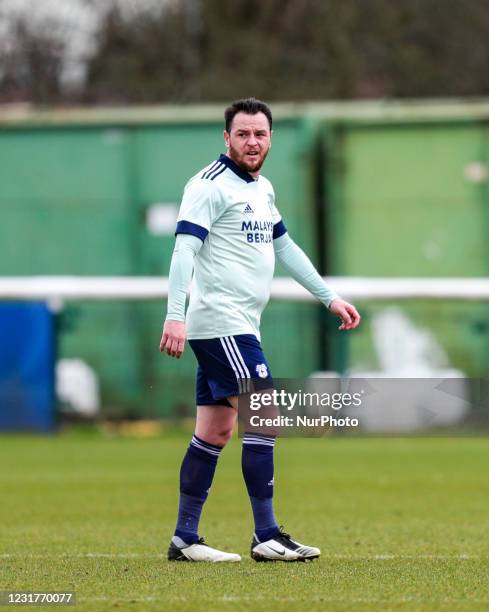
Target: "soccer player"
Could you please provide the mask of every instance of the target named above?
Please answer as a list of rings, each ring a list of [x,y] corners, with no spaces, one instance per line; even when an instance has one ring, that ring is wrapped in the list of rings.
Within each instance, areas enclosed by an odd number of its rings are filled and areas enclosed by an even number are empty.
[[[220,453],[231,437],[237,415],[238,397],[248,390],[248,379],[258,379],[272,387],[271,373],[260,343],[260,316],[268,301],[276,257],[292,277],[341,319],[340,331],[358,327],[360,317],[355,307],[342,299],[326,286],[308,258],[290,237],[277,209],[272,184],[259,173],[271,147],[272,129],[272,113],[266,104],[253,98],[235,101],[225,111],[224,137],[226,152],[195,175],[186,185],[177,222],[175,247],[170,267],[168,308],[159,350],[177,359],[183,354],[186,337],[198,361],[196,388],[197,415],[195,432],[182,463],[180,474],[180,500],[176,529],[168,550],[168,559],[182,561],[241,561],[240,555],[217,550],[206,545],[198,533],[201,512],[209,492]],[[278,527],[273,508],[274,473],[273,456],[275,436],[244,433],[242,452],[242,471],[250,499],[255,525],[250,554],[255,560],[306,561],[320,556],[319,548],[300,544]],[[195,279],[185,317],[186,293],[193,274]]]

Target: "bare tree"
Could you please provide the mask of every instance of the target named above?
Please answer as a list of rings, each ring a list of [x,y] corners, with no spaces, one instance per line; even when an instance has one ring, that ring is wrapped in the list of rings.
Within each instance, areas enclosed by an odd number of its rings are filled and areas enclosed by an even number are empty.
[[[0,80],[0,101],[4,102],[21,101],[29,101],[41,104],[58,101],[61,95],[59,83],[62,63],[63,45],[47,33],[35,32],[30,29],[24,20],[17,22],[14,27],[15,45],[2,44],[1,55]]]

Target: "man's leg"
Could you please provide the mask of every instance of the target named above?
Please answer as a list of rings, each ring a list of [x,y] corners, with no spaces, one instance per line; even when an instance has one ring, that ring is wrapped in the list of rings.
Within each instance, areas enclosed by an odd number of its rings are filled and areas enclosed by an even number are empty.
[[[187,544],[193,544],[199,540],[198,529],[202,509],[211,486],[220,452],[230,439],[235,424],[237,411],[233,408],[228,406],[198,406],[195,432],[182,463],[180,474],[180,499],[178,517],[175,535]]]
[[[242,471],[251,503],[255,526],[255,534],[261,542],[272,539],[280,532],[274,515],[273,504],[274,482],[274,455],[275,435],[245,432],[243,437],[242,456]],[[238,397],[229,397],[228,400],[237,411]]]
[[[242,469],[252,508],[255,526],[255,532],[251,545],[251,557],[257,561],[308,561],[321,556],[318,548],[304,545],[292,539],[282,528],[277,526],[273,508],[274,476],[274,466],[273,457],[275,441],[278,429],[272,427],[259,432],[245,431],[243,437],[242,462]],[[277,406],[268,406],[260,416],[273,417],[279,414]],[[227,397],[233,407],[238,407],[238,397]],[[247,415],[246,407],[242,407]]]

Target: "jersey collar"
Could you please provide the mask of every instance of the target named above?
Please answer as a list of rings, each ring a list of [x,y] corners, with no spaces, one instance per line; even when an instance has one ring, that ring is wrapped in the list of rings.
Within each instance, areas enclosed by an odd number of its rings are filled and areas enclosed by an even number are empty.
[[[239,177],[243,180],[249,183],[255,182],[255,179],[247,172],[243,170],[230,158],[224,154],[220,154],[219,161],[225,165]]]

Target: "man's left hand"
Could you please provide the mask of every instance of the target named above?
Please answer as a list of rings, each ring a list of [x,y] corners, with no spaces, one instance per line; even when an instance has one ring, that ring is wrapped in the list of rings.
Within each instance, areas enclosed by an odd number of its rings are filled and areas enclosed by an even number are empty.
[[[342,322],[338,329],[341,330],[348,330],[355,329],[359,325],[361,318],[355,307],[351,304],[340,298],[335,298],[329,306],[329,310],[341,318]]]

